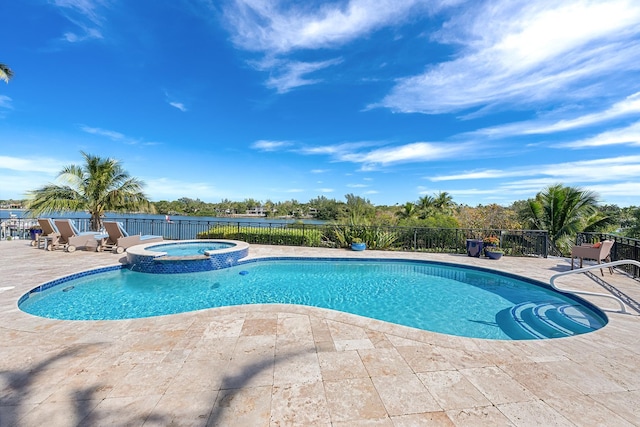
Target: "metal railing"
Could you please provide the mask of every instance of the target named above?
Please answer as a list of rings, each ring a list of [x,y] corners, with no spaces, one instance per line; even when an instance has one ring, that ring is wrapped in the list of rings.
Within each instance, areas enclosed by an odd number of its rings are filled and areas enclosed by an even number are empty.
[[[267,222],[219,221],[191,219],[168,222],[127,217],[118,219],[130,234],[149,234],[162,235],[166,239],[182,240],[200,238],[225,238],[245,241],[256,244],[305,246],[318,247],[345,247],[349,236],[361,236],[370,249],[451,253],[466,253],[466,239],[478,239],[491,235],[500,237],[500,245],[507,255],[518,256],[534,256],[547,257],[549,253],[549,241],[547,232],[538,230],[460,229],[378,226],[357,226],[349,225]]]
[[[605,240],[610,240],[615,241],[610,253],[611,261],[625,260],[632,260],[640,262],[640,239],[636,239],[619,236],[607,233],[584,233],[578,233],[576,240],[576,244],[589,243],[593,243]],[[640,277],[640,267],[634,264],[629,264],[622,267],[621,269],[636,278]]]
[[[574,274],[584,273],[594,269],[611,268],[615,266],[628,265],[633,265],[637,268],[640,268],[640,262],[633,260],[619,260],[616,261],[600,264],[590,266],[574,270],[571,270],[555,274],[550,279],[550,286],[556,290],[561,292],[586,295],[608,298],[616,301],[621,307],[617,312],[628,313],[624,302],[616,296],[608,294],[585,291],[570,289],[561,289],[556,286],[555,282],[558,278],[569,275]]]
[[[466,243],[467,239],[481,239],[487,236],[497,236],[506,255],[546,257],[552,253],[547,231],[535,230],[467,229],[382,226],[357,226],[353,225],[296,223],[207,220],[196,218],[167,221],[155,218],[124,217],[109,217],[108,220],[121,222],[129,234],[160,235],[169,240],[186,240],[200,238],[228,238],[256,244],[304,246],[319,247],[345,247],[353,236],[362,237],[369,249],[449,253],[466,253],[467,249]],[[75,223],[80,231],[90,230],[89,218],[75,218]],[[19,235],[14,237],[29,238],[29,230],[23,228]],[[34,219],[17,219],[25,224],[33,225]]]

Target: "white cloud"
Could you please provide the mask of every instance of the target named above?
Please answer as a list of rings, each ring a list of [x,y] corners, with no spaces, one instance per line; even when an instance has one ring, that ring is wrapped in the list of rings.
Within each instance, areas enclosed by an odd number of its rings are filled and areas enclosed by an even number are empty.
[[[320,189],[316,189],[316,191],[323,193],[331,193],[335,191],[333,188],[318,188]]]
[[[302,147],[294,151],[304,155],[330,155],[338,157],[365,148],[382,144],[381,142],[365,141],[357,142],[349,143],[351,142],[330,145],[311,147]]]
[[[178,109],[183,112],[186,112],[187,110],[187,109],[183,103],[177,102],[169,102],[169,105]]]
[[[428,179],[434,182],[462,180],[495,179],[523,177],[537,177],[530,180],[511,182],[510,186],[526,184],[527,188],[532,188],[537,186],[538,190],[544,186],[558,182],[569,184],[613,182],[620,180],[633,179],[640,176],[640,155],[636,156],[628,156],[552,164],[532,165],[522,168],[514,168],[503,170],[475,170],[452,175],[430,177]],[[597,173],[597,171],[606,171],[606,173]]]
[[[115,131],[92,127],[84,125],[80,127],[82,131],[91,134],[108,138],[114,141],[119,142],[130,145],[135,145],[139,144],[148,146],[161,144],[162,143],[151,141],[145,141],[141,139],[137,138],[130,137],[119,132]]]
[[[273,72],[278,75],[269,78],[266,82],[267,87],[276,89],[277,93],[283,94],[297,87],[319,83],[323,79],[316,79],[303,77],[314,72],[341,63],[342,59],[334,59],[330,60],[317,62],[305,62],[291,61],[277,67]]]
[[[324,49],[335,49],[385,27],[402,24],[418,13],[433,13],[465,0],[442,0],[426,2],[419,0],[348,0],[344,2],[321,2],[317,5],[309,2],[303,2],[298,5],[283,1],[236,0],[228,3],[224,10],[223,21],[231,34],[231,39],[236,47],[248,51],[263,54],[265,59],[250,63],[261,71],[269,71],[271,76],[266,83],[267,87],[276,89],[278,93],[285,93],[297,87],[314,84],[323,81],[318,78],[304,78],[310,73],[340,63],[343,59],[332,59],[314,62],[280,59],[300,51],[320,51]]]
[[[67,42],[74,43],[95,39],[102,39],[103,35],[100,29],[104,20],[100,10],[109,6],[110,0],[53,0],[53,3],[68,20],[80,30],[79,34],[71,31],[65,33],[62,38]]]
[[[291,143],[287,141],[275,141],[263,140],[259,140],[254,142],[251,146],[251,148],[256,149],[262,151],[276,151],[280,149],[291,145]]]
[[[361,171],[371,171],[381,167],[402,163],[410,163],[434,161],[452,158],[459,158],[474,152],[474,145],[470,143],[454,144],[418,142],[396,146],[388,146],[374,149],[370,148],[384,143],[365,141],[356,143],[347,143],[314,147],[305,147],[294,151],[304,155],[327,155],[332,157],[334,161],[361,164]],[[363,178],[370,181],[370,178]]]
[[[604,110],[582,115],[577,117],[557,120],[552,121],[547,118],[544,118],[481,129],[470,134],[482,135],[496,137],[504,137],[518,135],[548,134],[582,128],[625,117],[640,114],[640,92],[636,92],[623,100],[615,103],[608,108]],[[548,116],[564,116],[566,113],[554,111],[545,115]]]
[[[184,103],[182,102],[177,101],[174,96],[171,95],[167,90],[163,90],[166,102],[171,106],[183,112],[189,111],[188,110]]]
[[[96,135],[103,136],[107,137],[115,141],[120,141],[126,139],[123,133],[114,131],[97,128],[86,126],[81,126],[81,130],[88,133]]]
[[[462,189],[448,190],[444,190],[445,191],[450,194],[455,194],[455,196],[467,196],[465,195],[473,196],[481,194],[486,195],[497,194],[501,193],[504,189],[497,188],[485,189],[472,188],[468,189]],[[419,194],[424,195],[433,194],[443,190],[422,190],[423,191],[419,191]]]
[[[378,29],[404,20],[415,7],[426,7],[422,1],[416,0],[351,0],[347,2],[331,3],[322,3],[318,8],[304,2],[296,6],[289,2],[275,1],[235,0],[224,12],[224,20],[232,34],[232,40],[239,47],[248,51],[267,52],[273,54],[280,54],[299,49],[317,49],[338,46],[356,39],[362,35]],[[452,2],[441,1],[431,4],[431,8],[442,7]]]
[[[145,185],[144,193],[154,201],[165,200],[176,200],[183,197],[187,197],[195,199],[208,200],[231,197],[231,195],[226,193],[207,182],[189,182],[172,179],[162,178],[152,179],[144,179]]]
[[[466,153],[470,152],[470,144],[451,144],[420,142],[413,143],[392,147],[385,147],[362,153],[344,153],[339,156],[339,160],[365,164],[365,168],[370,168],[376,165],[388,165],[398,163],[403,163],[433,161],[462,156]]]
[[[628,197],[630,196],[634,198],[637,197],[638,191],[640,187],[640,181],[629,181],[625,182],[615,183],[589,185],[589,189],[596,192],[600,195],[604,197],[610,197],[617,196]]]
[[[28,172],[49,174],[53,177],[58,174],[66,164],[59,160],[35,156],[35,157],[30,156],[25,158],[6,156],[0,156],[0,169],[6,169],[21,172]]]
[[[11,109],[12,107],[11,103],[12,99],[9,97],[4,95],[0,95],[0,108],[2,108]]]
[[[640,122],[636,122],[628,127],[606,131],[599,134],[593,137],[577,141],[565,143],[557,144],[556,147],[577,148],[597,147],[613,145],[625,145],[640,146]]]
[[[640,66],[640,46],[637,42],[637,36],[640,31],[640,3],[628,0],[590,1],[523,1],[503,0],[482,3],[480,7],[465,14],[458,14],[444,26],[438,37],[440,42],[463,45],[461,51],[453,60],[430,67],[424,74],[402,79],[378,105],[402,112],[443,113],[487,106],[528,106],[560,99],[567,101],[609,96],[625,72],[637,71]]]

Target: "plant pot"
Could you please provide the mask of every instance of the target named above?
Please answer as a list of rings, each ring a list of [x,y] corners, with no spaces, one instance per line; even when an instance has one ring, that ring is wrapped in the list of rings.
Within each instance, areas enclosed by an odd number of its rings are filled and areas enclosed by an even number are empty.
[[[488,256],[488,252],[492,250],[493,249],[497,249],[497,247],[496,245],[488,244],[484,244],[483,249],[483,253],[487,258]]]
[[[503,253],[501,252],[485,251],[485,255],[490,259],[498,260],[502,257]]]
[[[355,251],[364,251],[366,248],[366,243],[352,243],[351,245],[351,249]]]
[[[478,257],[482,254],[483,248],[483,244],[482,240],[474,239],[467,239],[466,242],[467,255],[470,257]]]

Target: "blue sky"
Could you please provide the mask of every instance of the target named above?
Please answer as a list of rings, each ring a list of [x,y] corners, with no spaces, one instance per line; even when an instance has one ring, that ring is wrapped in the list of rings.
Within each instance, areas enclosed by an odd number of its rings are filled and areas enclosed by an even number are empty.
[[[0,82],[0,199],[24,198],[26,192],[53,181],[63,166],[82,163],[80,151],[121,160],[126,171],[146,182],[145,192],[152,201],[189,197],[211,202],[252,198],[262,201],[307,200],[320,196],[342,200],[347,193],[363,196],[375,204],[400,204],[442,191],[449,192],[456,203],[472,205],[495,203],[503,205],[532,197],[550,184],[561,183],[596,191],[603,203],[640,206],[640,1],[512,0],[344,0],[340,1],[194,0],[129,1],[125,0],[22,0],[3,3],[0,9],[0,62],[9,65],[16,75],[8,84]]]

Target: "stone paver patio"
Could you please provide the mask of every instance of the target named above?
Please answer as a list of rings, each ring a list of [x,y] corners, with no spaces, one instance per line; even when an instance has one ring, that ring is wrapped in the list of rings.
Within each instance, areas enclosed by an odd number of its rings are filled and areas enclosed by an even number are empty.
[[[392,426],[639,426],[640,422],[640,318],[634,310],[629,314],[608,313],[610,323],[600,331],[575,337],[540,341],[493,341],[442,335],[324,309],[285,305],[266,305],[231,307],[143,319],[115,321],[62,321],[33,317],[16,308],[20,295],[50,279],[96,267],[117,264],[122,256],[109,253],[45,251],[30,247],[26,241],[1,241],[0,248],[0,426],[15,426]],[[570,269],[566,259],[508,258],[494,261],[457,255],[384,252],[260,246],[251,245],[249,257],[286,256],[401,258],[443,261],[494,268],[546,281],[555,273]],[[610,276],[606,271],[604,279],[640,302],[640,283],[620,273]],[[583,274],[563,278],[559,285],[602,292],[602,288]],[[616,307],[610,301],[598,300],[600,307]]]

